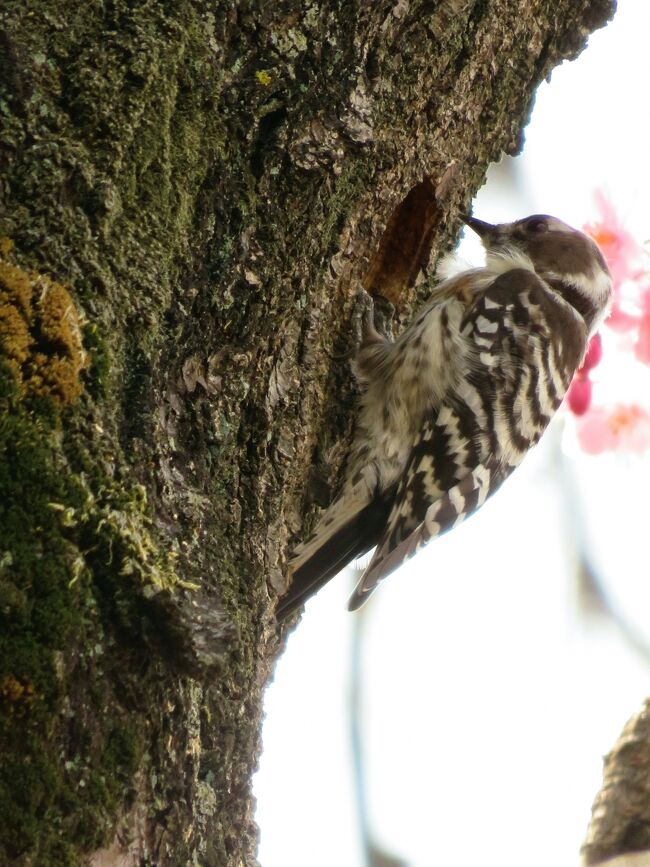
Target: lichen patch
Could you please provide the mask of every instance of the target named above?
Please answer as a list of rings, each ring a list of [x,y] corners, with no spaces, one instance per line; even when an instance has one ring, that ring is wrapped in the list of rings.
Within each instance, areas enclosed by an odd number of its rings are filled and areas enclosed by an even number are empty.
[[[6,359],[19,388],[23,391],[52,397],[61,404],[69,404],[78,399],[82,391],[81,373],[88,363],[88,358],[83,346],[79,314],[71,295],[65,287],[46,276],[27,271],[0,258],[0,352]],[[0,247],[1,252],[9,252],[7,243]]]

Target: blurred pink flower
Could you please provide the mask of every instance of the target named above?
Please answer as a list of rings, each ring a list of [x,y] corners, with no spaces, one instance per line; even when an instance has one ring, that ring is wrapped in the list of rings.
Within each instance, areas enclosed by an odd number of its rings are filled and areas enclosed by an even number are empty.
[[[592,396],[592,384],[588,376],[583,376],[578,372],[575,376],[571,384],[567,393],[567,403],[572,413],[578,416],[584,415],[590,407]]]
[[[638,453],[645,451],[650,445],[650,412],[635,404],[621,405],[611,408],[595,407],[590,413],[579,420],[577,431],[578,439],[583,450],[589,454],[597,454],[609,450],[615,450]]]
[[[602,192],[598,191],[595,195],[598,214],[595,220],[584,227],[584,231],[593,237],[601,247],[612,275],[613,295],[611,312],[605,323],[608,328],[617,333],[629,333],[629,337],[618,341],[617,352],[633,352],[636,360],[650,366],[650,276],[647,253],[623,224],[613,205]],[[592,385],[590,373],[602,358],[602,343],[599,335],[595,335],[590,342],[584,361],[571,383],[567,396],[567,406],[578,418],[576,422],[579,443],[585,452],[595,454],[610,450],[640,452],[650,449],[650,411],[636,404],[592,407]]]
[[[613,298],[610,314],[606,321],[606,325],[615,332],[622,333],[637,330],[634,351],[636,358],[644,364],[650,365],[650,277],[643,267],[644,249],[624,226],[613,205],[601,190],[594,194],[599,215],[596,221],[584,227],[585,231],[596,240],[605,255],[613,280]],[[621,293],[622,285],[627,282],[636,284],[635,297],[624,300]]]
[[[615,298],[612,304],[609,315],[606,320],[606,325],[612,330],[616,332],[624,332],[629,331],[636,327],[638,323],[638,316],[629,313],[621,309],[620,300]]]
[[[588,373],[599,363],[602,357],[602,337],[597,333],[591,339],[582,365],[576,373],[567,393],[567,402],[570,409],[574,414],[580,416],[585,414],[590,407],[592,396],[592,383]]]
[[[581,366],[580,370],[588,372],[600,363],[603,352],[601,335],[597,333],[594,334],[589,343],[586,354]]]
[[[640,275],[639,262],[643,254],[643,250],[634,237],[624,226],[614,206],[608,199],[601,189],[595,192],[596,207],[599,214],[597,220],[584,226],[584,231],[598,243],[605,257],[612,276],[615,302],[623,282],[629,279],[635,279]]]
[[[634,350],[637,359],[647,365],[650,365],[650,289],[646,288],[643,292],[641,298],[641,314],[638,329],[638,335]]]

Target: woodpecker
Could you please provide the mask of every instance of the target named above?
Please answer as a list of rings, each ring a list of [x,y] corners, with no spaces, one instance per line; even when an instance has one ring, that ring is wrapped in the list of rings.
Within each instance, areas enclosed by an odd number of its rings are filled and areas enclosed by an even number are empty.
[[[285,618],[352,560],[376,548],[349,602],[350,611],[359,608],[386,576],[438,535],[454,527],[478,509],[512,472],[548,426],[585,354],[589,339],[606,313],[612,281],[604,258],[595,241],[551,215],[534,215],[512,223],[493,225],[469,216],[464,222],[479,235],[486,252],[486,265],[442,280],[414,320],[393,343],[376,331],[371,318],[364,321],[362,341],[354,369],[362,390],[355,438],[342,493],[324,513],[312,534],[296,548],[288,564],[292,583],[278,605],[277,618]]]

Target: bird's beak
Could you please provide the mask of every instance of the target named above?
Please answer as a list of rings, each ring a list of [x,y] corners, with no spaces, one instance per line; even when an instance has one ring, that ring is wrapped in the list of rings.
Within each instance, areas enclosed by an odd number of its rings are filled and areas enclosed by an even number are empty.
[[[493,225],[470,216],[465,216],[462,221],[472,229],[483,239],[492,234],[494,234],[497,227]]]

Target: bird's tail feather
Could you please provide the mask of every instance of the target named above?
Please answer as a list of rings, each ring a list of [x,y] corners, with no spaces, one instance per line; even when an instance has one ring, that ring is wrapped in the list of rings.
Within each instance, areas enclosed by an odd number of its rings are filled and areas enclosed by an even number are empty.
[[[390,507],[386,500],[375,498],[358,511],[348,515],[346,521],[336,521],[334,531],[320,532],[320,525],[312,539],[298,549],[297,555],[290,566],[293,580],[286,594],[280,599],[275,617],[280,620],[290,615],[310,597],[349,563],[375,546],[385,525]]]
[[[415,554],[432,539],[461,523],[484,503],[490,492],[498,487],[504,477],[504,471],[498,472],[498,468],[487,462],[479,464],[468,474],[429,506],[424,519],[408,536],[393,547],[379,545],[366,569],[360,579],[348,603],[348,610],[353,611],[361,607],[380,582]],[[384,541],[390,541],[390,534],[386,534]]]

